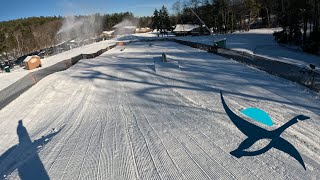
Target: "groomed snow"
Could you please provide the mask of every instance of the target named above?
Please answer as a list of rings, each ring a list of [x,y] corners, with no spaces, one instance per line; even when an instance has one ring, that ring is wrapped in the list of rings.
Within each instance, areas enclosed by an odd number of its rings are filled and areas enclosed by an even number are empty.
[[[42,60],[43,67],[48,67],[64,60],[69,59],[73,57],[77,56],[81,54],[89,54],[94,53],[109,46],[114,45],[116,42],[116,40],[105,40],[107,41],[103,41],[84,46],[69,50],[59,54],[52,56],[49,57]]]
[[[0,73],[0,91],[4,89],[12,84],[22,78],[29,73],[27,70],[19,70],[21,69],[17,70],[16,72],[14,71],[10,73]]]
[[[169,42],[153,42],[150,47],[150,43],[137,43],[115,48],[94,59],[83,60],[66,71],[55,73],[45,78],[0,111],[0,174],[10,173],[7,169],[15,169],[6,179],[16,179],[29,175],[35,177],[41,172],[52,179],[256,179],[320,179],[320,126],[319,122],[320,104],[317,95],[303,87],[227,59],[195,49]],[[279,150],[272,149],[262,155],[236,158],[228,153],[236,148],[246,138],[234,125],[227,116],[222,106],[219,93],[223,89],[225,98],[231,109],[237,113],[247,107],[255,107],[265,110],[276,124],[271,129],[279,127],[295,116],[301,114],[312,117],[311,119],[295,124],[280,135],[295,146],[301,154],[306,165],[306,172],[296,160]],[[27,148],[22,151],[20,146],[16,147],[19,155],[15,156],[8,154],[9,149],[18,143],[17,126],[21,119],[31,139],[36,140],[51,133],[54,127],[56,134],[36,151],[32,151]],[[169,65],[158,61],[164,51],[167,55]],[[265,147],[267,140],[255,143],[253,149]],[[28,164],[29,170],[22,168],[23,164]]]
[[[227,38],[227,48],[269,58],[279,61],[285,62],[297,65],[301,67],[309,67],[309,64],[315,64],[317,71],[320,71],[320,56],[311,55],[300,51],[295,48],[289,48],[278,44],[273,39],[272,32],[282,30],[278,28],[267,28],[265,29],[254,29],[247,32],[236,32],[232,34],[217,35],[211,36],[195,36],[177,37],[169,35],[170,38],[175,38],[195,42],[212,45],[214,40],[217,40]],[[96,52],[113,44],[118,41],[127,41],[148,38],[157,38],[157,32],[150,32],[148,33],[142,33],[131,35],[121,36],[111,40],[108,40],[77,48],[47,58],[42,61],[43,67],[47,67],[59,62],[76,56],[82,54],[87,54]],[[18,69],[9,74],[5,73],[0,73],[0,78],[3,79],[0,85],[0,90],[1,90],[18,80],[28,73],[22,69]],[[32,70],[37,71],[38,69]]]
[[[275,41],[272,32],[282,30],[275,27],[275,29],[254,29],[247,32],[237,32],[230,34],[222,34],[211,36],[200,36],[176,37],[179,39],[211,45],[212,45],[214,40],[217,40],[225,38],[227,39],[226,48],[249,53],[273,59],[279,61],[285,62],[297,65],[303,67],[309,67],[309,64],[315,64],[319,71],[320,65],[320,56],[313,55],[305,53],[295,47],[285,47],[279,44]]]
[[[176,37],[171,35],[169,37],[178,39],[183,40],[205,44],[212,45],[215,40],[227,39],[226,48],[260,56],[296,65],[302,67],[309,67],[309,64],[315,64],[317,68],[316,69],[320,72],[320,56],[305,53],[296,47],[292,46],[292,47],[279,44],[275,41],[274,42],[273,32],[282,30],[279,28],[268,28],[264,29],[253,29],[247,32],[237,32],[230,34],[220,34],[208,36],[182,36]],[[135,35],[137,38],[146,37],[155,37],[158,35],[153,32],[149,33],[146,33]],[[134,39],[133,37],[130,38]]]
[[[30,72],[37,71],[40,69],[48,67],[65,60],[70,59],[77,56],[81,54],[89,54],[94,53],[109,46],[113,45],[116,43],[116,39],[112,39],[114,40],[108,40],[99,42],[69,50],[44,59],[41,59],[42,67],[43,68],[37,68],[30,71],[21,68],[17,68],[15,69],[10,73],[0,73],[0,80],[1,78],[0,87],[0,91],[5,88],[12,84],[26,75]]]

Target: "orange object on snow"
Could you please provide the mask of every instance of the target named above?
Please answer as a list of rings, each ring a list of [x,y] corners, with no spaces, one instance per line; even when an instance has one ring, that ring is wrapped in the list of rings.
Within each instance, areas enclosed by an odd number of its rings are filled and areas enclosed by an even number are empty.
[[[117,46],[124,46],[126,44],[123,42],[117,42]]]
[[[25,63],[25,67],[27,70],[31,70],[42,66],[41,61],[39,56],[27,56],[23,62]]]

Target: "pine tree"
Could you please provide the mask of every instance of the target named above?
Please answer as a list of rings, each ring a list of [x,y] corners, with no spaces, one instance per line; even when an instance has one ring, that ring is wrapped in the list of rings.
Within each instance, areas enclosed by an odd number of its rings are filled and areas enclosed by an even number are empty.
[[[158,32],[160,28],[160,19],[159,12],[156,8],[155,10],[152,18],[152,28],[153,30],[157,29]]]
[[[5,51],[6,47],[5,44],[5,40],[6,38],[4,32],[1,32],[0,30],[0,54]]]
[[[171,22],[168,12],[167,8],[164,6],[162,6],[162,7],[159,14],[161,15],[159,15],[160,17],[160,27],[161,27],[160,29],[162,32],[171,31],[172,27],[171,29]]]

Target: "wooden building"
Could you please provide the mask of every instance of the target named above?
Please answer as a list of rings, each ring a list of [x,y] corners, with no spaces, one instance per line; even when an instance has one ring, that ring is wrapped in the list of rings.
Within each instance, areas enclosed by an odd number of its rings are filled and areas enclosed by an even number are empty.
[[[203,35],[210,35],[210,31],[208,31],[205,27],[194,24],[177,24],[173,32],[176,36],[185,36],[190,35],[194,36]]]
[[[27,56],[23,62],[25,63],[25,69],[30,70],[37,68],[42,66],[41,61],[39,56]]]

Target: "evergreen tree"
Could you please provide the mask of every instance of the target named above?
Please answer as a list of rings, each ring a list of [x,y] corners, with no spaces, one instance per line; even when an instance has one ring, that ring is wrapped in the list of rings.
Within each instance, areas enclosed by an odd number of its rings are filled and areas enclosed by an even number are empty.
[[[157,29],[158,32],[160,28],[160,19],[159,12],[156,8],[155,10],[152,18],[152,28],[153,30]]]
[[[6,38],[4,32],[1,32],[0,30],[0,54],[5,51],[6,48],[5,43]]]
[[[169,15],[168,12],[167,8],[164,6],[163,5],[159,12],[156,8],[155,10],[152,19],[152,29],[157,29],[157,31],[164,32],[171,31],[172,29],[171,24],[171,20]]]
[[[160,14],[160,18],[161,30],[164,31],[171,31],[172,27],[171,29],[171,22],[168,12],[167,8],[164,6],[162,6],[162,7],[159,14]]]

